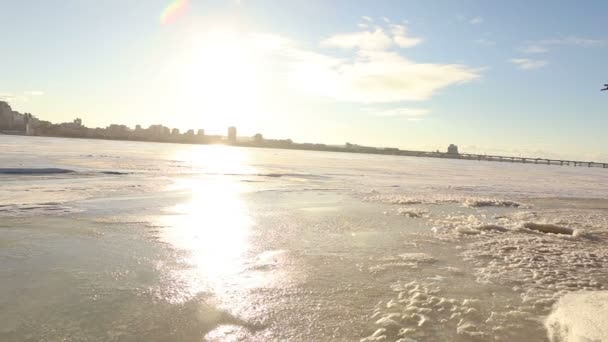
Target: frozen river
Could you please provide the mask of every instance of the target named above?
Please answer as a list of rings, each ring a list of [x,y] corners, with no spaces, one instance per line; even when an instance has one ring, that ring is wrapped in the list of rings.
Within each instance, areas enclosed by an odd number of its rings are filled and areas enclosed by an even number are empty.
[[[0,341],[539,341],[606,341],[606,326],[593,321],[607,312],[608,262],[608,170],[601,169],[285,150],[10,136],[0,136]]]

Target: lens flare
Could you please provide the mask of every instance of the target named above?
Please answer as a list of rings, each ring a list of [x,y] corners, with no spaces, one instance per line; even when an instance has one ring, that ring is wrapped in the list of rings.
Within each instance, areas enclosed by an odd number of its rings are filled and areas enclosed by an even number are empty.
[[[160,24],[168,24],[176,20],[176,18],[180,16],[186,9],[188,4],[188,0],[173,0],[162,12],[160,18]]]

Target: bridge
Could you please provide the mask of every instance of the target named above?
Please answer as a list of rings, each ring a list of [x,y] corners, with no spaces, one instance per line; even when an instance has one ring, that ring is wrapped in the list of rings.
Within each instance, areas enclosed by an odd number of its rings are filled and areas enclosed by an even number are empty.
[[[452,153],[434,152],[419,152],[415,156],[440,158],[461,159],[483,161],[506,162],[529,164],[556,165],[561,166],[592,167],[608,168],[608,163],[603,162],[581,161],[566,160],[541,158],[523,157],[488,155],[461,153],[456,154]]]

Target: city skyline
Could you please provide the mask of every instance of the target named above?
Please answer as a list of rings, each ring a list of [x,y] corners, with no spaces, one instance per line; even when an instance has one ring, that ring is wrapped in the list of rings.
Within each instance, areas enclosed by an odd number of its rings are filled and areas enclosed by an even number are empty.
[[[287,4],[274,1],[176,1],[154,0],[141,4],[112,1],[92,5],[70,0],[56,5],[34,0],[37,6],[11,2],[3,8],[10,16],[0,24],[0,36],[7,47],[3,55],[3,83],[0,87],[0,99],[8,100],[15,108],[57,122],[68,122],[78,116],[90,125],[103,127],[116,122],[130,126],[160,124],[183,129],[201,127],[211,134],[222,133],[233,124],[248,137],[260,132],[269,136],[331,144],[353,141],[366,145],[435,150],[457,141],[462,150],[481,153],[534,155],[607,161],[608,139],[601,128],[608,126],[606,94],[599,91],[607,76],[598,73],[608,56],[608,48],[602,15],[608,10],[608,4],[598,1],[556,3],[549,12],[544,4],[520,1],[489,5],[481,1],[437,4],[389,1],[376,4],[362,2],[336,3],[294,1]]]
[[[582,166],[608,168],[608,163],[601,161],[563,159],[539,156],[506,154],[486,154],[472,153],[467,151],[461,152],[456,144],[450,144],[444,152],[439,149],[434,151],[382,146],[369,146],[348,142],[341,144],[327,144],[315,142],[298,142],[291,139],[265,138],[262,133],[257,133],[252,136],[238,136],[236,126],[227,126],[226,135],[216,134],[208,135],[203,128],[182,130],[176,128],[172,128],[159,124],[153,124],[146,128],[137,123],[134,128],[121,124],[113,123],[104,128],[98,127],[94,128],[88,127],[83,123],[81,118],[77,118],[70,122],[56,123],[40,119],[30,113],[22,113],[13,110],[7,102],[0,100],[0,134],[95,139],[152,142],[190,144],[220,144],[244,147],[271,148],[299,150],[394,155],[415,157],[446,158],[480,161],[511,162],[566,166]]]

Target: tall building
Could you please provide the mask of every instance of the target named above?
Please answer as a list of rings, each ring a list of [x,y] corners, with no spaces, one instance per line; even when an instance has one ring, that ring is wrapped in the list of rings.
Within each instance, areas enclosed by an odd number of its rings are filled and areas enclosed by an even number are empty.
[[[448,146],[447,153],[450,154],[459,154],[457,145],[451,144]]]
[[[237,138],[237,134],[236,127],[232,126],[228,128],[228,133],[227,137],[228,143],[232,143],[230,144],[236,143]]]

